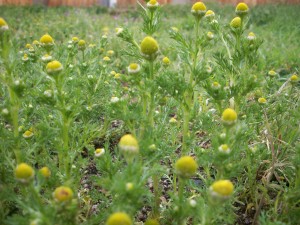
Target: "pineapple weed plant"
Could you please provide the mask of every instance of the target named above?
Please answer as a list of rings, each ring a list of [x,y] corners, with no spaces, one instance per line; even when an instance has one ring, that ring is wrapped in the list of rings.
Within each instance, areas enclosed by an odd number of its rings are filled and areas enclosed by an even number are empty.
[[[139,29],[142,38],[137,38],[130,26],[119,26],[113,36],[107,27],[102,28],[103,35],[91,44],[74,35],[61,43],[55,41],[55,31],[49,32],[37,39],[36,33],[28,45],[19,46],[15,31],[4,18],[0,18],[1,92],[1,149],[0,218],[1,224],[95,224],[118,225],[144,224],[148,225],[167,224],[229,224],[242,223],[241,217],[249,218],[248,224],[297,224],[300,213],[299,123],[299,91],[297,70],[293,71],[284,78],[274,69],[266,71],[262,63],[260,49],[263,37],[258,37],[251,28],[248,5],[239,2],[231,21],[224,22],[214,11],[207,9],[204,3],[196,2],[191,9],[192,22],[188,34],[175,27],[170,27],[168,31],[168,44],[160,41],[163,17],[162,8],[156,0],[151,0],[144,4],[139,4],[140,15],[143,22]]]

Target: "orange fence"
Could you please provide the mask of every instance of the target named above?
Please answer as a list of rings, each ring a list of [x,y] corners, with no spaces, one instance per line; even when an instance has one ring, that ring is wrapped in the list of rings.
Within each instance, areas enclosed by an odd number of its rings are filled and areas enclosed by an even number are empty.
[[[107,5],[109,1],[110,0],[0,0],[0,5],[12,4],[15,5],[25,5],[38,4],[42,4],[50,6],[59,6],[63,5],[68,6],[84,6],[103,5]],[[227,3],[236,4],[239,2],[243,1],[250,5],[262,4],[269,3],[278,3],[299,4],[300,0],[217,0],[222,3]],[[136,4],[136,0],[117,0],[117,5],[120,6],[124,6]],[[179,3],[190,3],[196,1],[194,0],[159,0],[160,3],[170,3],[174,2]],[[144,0],[139,0],[142,1]]]
[[[59,6],[63,5],[68,6],[87,6],[100,5],[102,1],[96,0],[0,0],[0,5],[10,4],[15,5],[25,5],[38,4],[42,4],[50,6]]]
[[[100,2],[97,0],[48,0],[48,6],[58,6],[62,5],[69,6],[92,6],[97,4]]]
[[[0,5],[10,4],[19,5],[27,5],[32,4],[32,0],[0,0]]]

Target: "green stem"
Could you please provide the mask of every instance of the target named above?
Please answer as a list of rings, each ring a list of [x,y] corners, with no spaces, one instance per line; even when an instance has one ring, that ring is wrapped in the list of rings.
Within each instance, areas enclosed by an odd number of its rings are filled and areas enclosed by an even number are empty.
[[[143,138],[144,136],[146,126],[147,110],[147,96],[144,92],[141,97],[141,99],[143,107],[143,113],[142,111],[143,119],[145,121],[143,121],[140,134],[140,138]],[[143,92],[143,90],[140,91]]]
[[[68,156],[69,146],[69,124],[70,126],[69,118],[67,116],[63,115],[63,125],[62,130],[63,148],[63,149],[64,164],[65,168],[66,177],[67,181],[70,176],[70,157]]]
[[[15,93],[14,92],[10,87],[8,87],[9,91],[10,101],[10,109],[13,127],[13,130],[15,142],[16,144],[14,148],[14,152],[16,159],[18,165],[21,161],[20,141],[19,134],[18,125],[19,127],[19,114],[18,116],[19,110],[19,100]]]
[[[186,155],[188,152],[188,147],[189,131],[189,125],[190,115],[189,108],[188,110],[185,106],[184,108],[183,115],[183,136],[182,151],[182,155]]]
[[[185,180],[183,179],[179,179],[178,195],[179,201],[179,210],[178,225],[184,225],[184,215],[182,215],[184,204],[184,192]]]
[[[58,153],[59,165],[60,170],[65,172],[66,178],[67,181],[70,177],[70,158],[68,154],[69,148],[69,132],[70,120],[66,107],[65,99],[63,91],[63,75],[61,74],[55,79],[56,83],[55,82],[58,93],[58,97],[60,104],[60,112],[62,120],[61,122],[62,128],[61,126],[62,132],[62,146]]]
[[[154,127],[154,123],[153,114],[155,106],[154,92],[151,89],[150,91],[150,102],[148,114],[148,122],[151,129],[151,131]],[[149,78],[152,82],[154,79],[154,65],[153,61],[150,61],[149,64]]]
[[[226,49],[229,59],[230,65],[232,65],[232,58],[230,50],[228,45],[224,38],[223,34],[220,32],[219,31],[219,36],[220,36],[223,43]]]
[[[82,62],[84,62],[85,58],[85,54],[83,49],[82,51]]]
[[[236,47],[236,52],[240,51],[240,44],[241,46],[240,37],[240,33],[237,33],[236,36],[236,44],[235,49]]]
[[[157,174],[155,174],[152,176],[153,182],[153,186],[154,198],[153,215],[154,218],[159,218],[159,209],[160,201],[159,184],[159,178]]]

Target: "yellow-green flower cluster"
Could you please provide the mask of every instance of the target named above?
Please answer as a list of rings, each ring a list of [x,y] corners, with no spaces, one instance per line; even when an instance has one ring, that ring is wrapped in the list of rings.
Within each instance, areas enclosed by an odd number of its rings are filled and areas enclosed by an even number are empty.
[[[219,90],[221,87],[221,85],[217,82],[213,82],[211,86],[214,90]]]
[[[260,97],[259,99],[258,97],[258,102],[261,104],[266,104],[267,102],[267,101],[264,97]]]
[[[236,7],[236,10],[235,11],[238,16],[242,17],[248,14],[249,9],[247,4],[242,2],[243,3],[239,3]]]
[[[27,139],[27,138],[31,138],[34,134],[31,129],[27,130],[23,133],[23,135],[22,136]]]
[[[164,57],[162,60],[163,65],[165,66],[169,66],[171,62],[169,58],[168,57]]]
[[[63,70],[63,66],[62,65],[59,61],[55,60],[50,62],[49,62],[46,67],[46,70],[49,75],[56,75]]]
[[[40,44],[43,46],[48,46],[48,45],[52,46],[54,44],[54,40],[53,39],[49,34],[47,34],[43,35],[40,39]]]
[[[52,56],[48,54],[44,54],[46,55],[43,55],[41,59],[42,59],[42,61],[46,62],[50,62],[52,60]]]
[[[0,30],[4,31],[9,29],[8,25],[5,20],[1,17],[0,18]]]
[[[35,174],[34,169],[32,167],[25,163],[22,163],[18,165],[15,170],[15,178],[19,181],[23,183],[27,183],[32,180]]]
[[[299,81],[299,77],[295,74],[294,74],[290,77],[290,81],[293,83],[297,83]]]
[[[188,178],[192,176],[196,173],[198,166],[196,162],[193,157],[189,156],[182,156],[175,164],[175,169],[178,175],[182,177],[183,178]]]
[[[232,151],[231,150],[227,144],[223,144],[219,146],[218,150],[222,153],[228,154]]]
[[[128,67],[127,69],[129,74],[135,74],[139,73],[140,69],[141,68],[139,64],[135,63],[131,63]]]
[[[70,201],[73,197],[73,192],[71,188],[65,186],[61,186],[57,188],[56,188],[54,192],[53,193],[53,197],[56,202],[62,203]]]
[[[215,18],[215,14],[214,11],[210,10],[208,10],[205,14],[205,18],[206,18],[210,21],[211,21]]]
[[[157,0],[151,0],[146,3],[148,4],[146,4],[148,9],[153,11],[157,9],[159,6],[159,2],[158,4]]]
[[[86,48],[86,44],[85,40],[79,40],[78,45],[78,49],[82,51],[84,51]]]
[[[208,40],[210,40],[214,39],[214,34],[213,33],[209,31],[208,33],[207,31],[207,36]]]
[[[104,58],[103,56],[103,60],[105,63],[109,63],[111,61],[110,57],[106,56]]]
[[[240,17],[235,17],[230,23],[231,28],[234,29],[239,29],[241,27],[242,23],[242,21]]]
[[[226,125],[232,125],[236,122],[237,118],[237,113],[235,112],[236,111],[230,108],[228,108],[224,110],[222,114],[222,122]]]
[[[42,167],[39,171],[40,174],[45,178],[49,178],[51,176],[51,172],[49,168],[45,166],[46,167]]]
[[[72,38],[72,42],[74,43],[78,43],[79,42],[79,38],[75,36],[73,37]]]
[[[136,139],[133,135],[129,134],[125,134],[120,140],[119,145],[120,150],[124,151],[122,152],[134,153],[138,153],[139,151],[139,147],[138,143]]]
[[[247,37],[248,40],[250,41],[254,41],[256,39],[256,35],[252,32],[250,32]]]
[[[140,45],[141,53],[146,59],[150,60],[154,60],[158,54],[159,48],[157,41],[153,38],[149,36],[146,36],[142,41]]]
[[[226,198],[230,197],[233,193],[234,189],[234,187],[233,183],[229,180],[218,180],[220,181],[216,181],[210,186],[209,190],[210,188],[211,195],[215,197]]]
[[[271,77],[275,77],[277,74],[274,70],[270,70],[268,73],[269,76]]]
[[[106,225],[132,225],[132,221],[129,216],[129,215],[123,212],[116,212],[109,216],[108,220],[106,221]]]
[[[94,151],[95,157],[99,157],[103,155],[105,153],[105,149],[103,148],[98,148]]]
[[[197,19],[201,19],[206,13],[206,7],[204,3],[202,2],[196,2],[192,7],[191,12]]]

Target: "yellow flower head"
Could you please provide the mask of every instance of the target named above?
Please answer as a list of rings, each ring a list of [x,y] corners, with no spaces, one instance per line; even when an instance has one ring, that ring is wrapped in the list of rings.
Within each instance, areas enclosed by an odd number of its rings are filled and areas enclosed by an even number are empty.
[[[196,173],[198,166],[195,160],[190,156],[182,156],[175,164],[175,168],[178,175],[184,178],[188,178],[192,176]]]
[[[42,56],[41,60],[42,58],[42,61],[47,62],[51,61],[52,60],[52,56],[48,54],[44,54],[46,55]]]
[[[229,197],[233,194],[234,188],[234,187],[233,183],[229,180],[218,180],[220,181],[215,181],[209,188],[212,195],[213,196],[224,198],[228,198]]]
[[[248,40],[251,41],[255,40],[256,39],[256,35],[252,32],[250,32],[247,37]]]
[[[86,46],[86,44],[85,40],[79,40],[78,44],[78,48],[81,50],[85,50]]]
[[[120,150],[124,151],[125,152],[134,153],[138,153],[139,149],[139,147],[138,143],[136,139],[133,135],[129,134],[125,134],[120,140],[119,145]]]
[[[102,28],[102,32],[106,35],[109,33],[110,29],[110,28],[106,26]]]
[[[95,157],[99,157],[103,155],[105,153],[105,149],[103,148],[98,148],[94,151]]]
[[[27,43],[25,46],[25,48],[29,49],[32,48],[31,44]]]
[[[36,219],[29,222],[31,223],[28,225],[40,225],[41,223],[40,219]]]
[[[247,14],[248,14],[249,9],[247,4],[245,3],[240,3],[236,6],[236,10],[235,11],[238,16],[243,16]]]
[[[7,25],[6,21],[1,17],[0,18],[0,27]]]
[[[159,225],[159,222],[155,219],[147,219],[145,223],[145,225]]]
[[[108,50],[107,53],[108,56],[113,56],[114,55],[114,51],[112,50]]]
[[[120,79],[121,78],[121,74],[120,73],[116,73],[114,76],[115,79]]]
[[[33,168],[27,164],[26,163],[22,163],[18,165],[15,170],[15,178],[19,181],[23,183],[27,183],[33,178],[35,173]]]
[[[177,27],[171,27],[171,30],[177,33],[179,30]]]
[[[54,44],[54,40],[53,39],[49,34],[47,34],[43,35],[40,39],[40,43],[43,45],[53,45]]]
[[[25,53],[22,58],[23,61],[28,61],[29,59],[28,55]]]
[[[49,178],[51,176],[51,172],[49,168],[47,167],[42,167],[39,171],[41,175],[45,178]]]
[[[37,40],[35,40],[31,43],[34,45],[39,45],[41,43]]]
[[[139,72],[140,70],[140,65],[136,63],[132,63],[128,66],[127,70],[128,68],[128,73],[131,74],[135,74]]]
[[[147,8],[149,8],[151,10],[155,10],[159,5],[160,4],[156,1],[158,0],[151,0],[147,2]]]
[[[128,215],[128,214],[121,212],[117,212],[109,216],[108,220],[106,221],[106,225],[132,225],[132,221]]]
[[[290,81],[293,83],[297,83],[299,81],[299,77],[295,74],[294,74],[290,77]]]
[[[207,32],[207,37],[210,41],[211,40],[214,38],[214,34],[211,32]]]
[[[224,110],[222,114],[222,120],[225,125],[231,125],[235,123],[237,119],[237,114],[233,109],[229,108],[228,108]]]
[[[121,35],[124,30],[124,28],[119,27],[115,29],[116,35],[119,36]]]
[[[227,144],[221,144],[223,145],[219,146],[218,150],[223,153],[229,154],[231,151],[231,150]]]
[[[134,184],[131,182],[126,183],[126,187],[125,185],[126,191],[132,191],[134,188]]]
[[[268,102],[267,101],[265,98],[261,97],[259,99],[258,97],[258,101],[260,104],[264,104]]]
[[[216,90],[220,89],[221,87],[221,85],[217,82],[213,82],[212,84],[212,88]]]
[[[163,64],[166,66],[170,65],[170,63],[171,63],[169,58],[168,57],[164,57],[162,60]]]
[[[149,36],[146,36],[142,41],[140,45],[142,54],[146,59],[150,59],[151,60],[155,59],[158,52],[159,48],[157,41],[153,38]]]
[[[24,132],[23,135],[24,138],[29,138],[33,136],[35,134],[30,130],[28,130]]]
[[[72,192],[71,188],[65,186],[61,186],[57,188],[56,188],[54,192],[53,193],[53,197],[55,200],[56,201],[61,203],[66,202],[72,199],[73,197],[73,190]]]
[[[120,99],[118,97],[114,96],[112,96],[110,100],[111,103],[116,103],[120,101]]]
[[[199,19],[203,17],[205,15],[206,11],[206,7],[204,3],[202,2],[196,2],[192,7],[191,12],[195,17]]]
[[[8,30],[9,28],[5,20],[1,17],[0,18],[0,30]]]
[[[205,18],[214,19],[215,15],[214,11],[210,10],[208,10],[205,14]]]
[[[72,38],[72,42],[75,43],[79,42],[79,38],[75,36],[73,37]]]
[[[104,58],[103,56],[103,61],[106,62],[110,62],[111,58],[110,60],[110,57],[106,56]]]
[[[237,29],[241,27],[242,22],[240,17],[236,17],[230,22],[230,26],[234,29]]]
[[[274,70],[270,70],[268,73],[269,76],[271,77],[275,77],[277,74]]]
[[[63,68],[62,64],[58,61],[54,60],[54,61],[49,62],[46,67],[47,73],[50,75],[55,75],[59,73],[59,72],[63,70]]]
[[[177,122],[176,118],[172,117],[169,121],[169,123],[173,124],[177,124]]]

